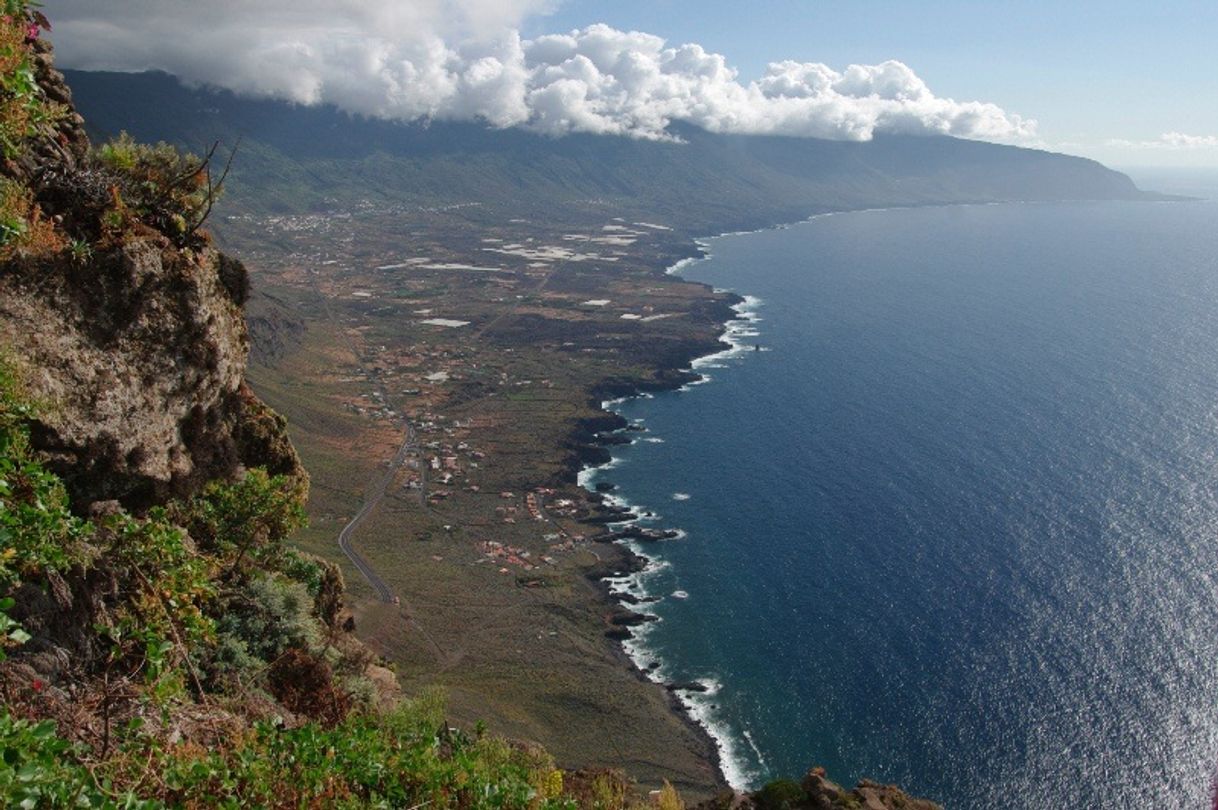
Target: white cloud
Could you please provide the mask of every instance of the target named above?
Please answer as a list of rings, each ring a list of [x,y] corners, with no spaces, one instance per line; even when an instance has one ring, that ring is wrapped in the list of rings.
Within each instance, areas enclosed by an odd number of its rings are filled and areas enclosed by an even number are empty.
[[[1177,132],[1166,132],[1159,139],[1170,148],[1190,149],[1199,148],[1218,148],[1218,136],[1212,135],[1193,135]]]
[[[1112,139],[1107,142],[1108,146],[1130,149],[1157,150],[1174,150],[1172,151],[1218,149],[1218,135],[1195,135],[1172,131],[1164,133],[1156,139],[1150,140],[1142,140]]]
[[[850,66],[840,72],[820,63],[773,62],[760,80],[743,82],[724,57],[692,44],[674,46],[653,35],[598,26],[523,42],[517,28],[525,18],[548,10],[552,0],[109,0],[48,0],[60,63],[86,69],[165,70],[192,82],[307,104],[330,103],[356,114],[392,119],[482,120],[495,127],[521,126],[556,136],[575,131],[660,139],[672,122],[688,122],[716,132],[789,135],[866,141],[876,132],[928,133],[990,139],[1017,139],[1032,136],[1036,124],[991,104],[938,98],[910,68],[899,62]]]

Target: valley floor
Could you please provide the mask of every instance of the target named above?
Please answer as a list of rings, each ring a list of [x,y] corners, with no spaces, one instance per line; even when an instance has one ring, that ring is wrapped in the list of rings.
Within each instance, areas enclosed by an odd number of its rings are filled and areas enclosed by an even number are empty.
[[[311,525],[298,539],[302,547],[344,564],[361,636],[395,665],[407,693],[437,683],[448,689],[455,718],[562,752],[562,767],[620,766],[647,785],[669,780],[690,798],[707,796],[720,782],[711,741],[676,710],[669,692],[636,672],[612,637],[625,633],[622,611],[607,598],[599,577],[636,563],[619,546],[594,540],[604,526],[582,522],[600,508],[574,481],[583,462],[605,456],[595,433],[615,426],[598,407],[599,400],[673,371],[714,348],[733,298],[662,272],[694,251],[689,237],[656,224],[623,221],[599,204],[591,203],[537,223],[474,204],[439,208],[366,207],[323,215],[284,217],[230,216],[215,223],[222,242],[249,264],[256,292],[248,310],[254,349],[249,377],[260,395],[289,420],[291,436],[312,476]],[[359,514],[363,516],[347,537],[351,552],[371,574],[371,580],[338,548],[339,533]]]

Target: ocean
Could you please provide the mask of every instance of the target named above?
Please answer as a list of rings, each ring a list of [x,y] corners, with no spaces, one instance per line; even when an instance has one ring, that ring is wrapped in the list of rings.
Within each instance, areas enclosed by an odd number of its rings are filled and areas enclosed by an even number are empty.
[[[646,430],[607,467],[584,474],[585,482],[609,481],[650,526],[681,529],[680,539],[637,547],[652,560],[647,571],[614,584],[620,590],[661,599],[638,607],[659,617],[626,646],[661,681],[700,680],[710,691],[686,697],[691,713],[717,737],[729,781],[743,788],[822,765],[840,782],[869,776],[956,808],[1209,808],[1218,766],[1218,203],[1079,203],[943,207],[836,214],[786,228],[709,240],[710,258],[678,268],[684,276],[749,296],[730,334],[737,348],[697,363],[708,382],[612,405]]]

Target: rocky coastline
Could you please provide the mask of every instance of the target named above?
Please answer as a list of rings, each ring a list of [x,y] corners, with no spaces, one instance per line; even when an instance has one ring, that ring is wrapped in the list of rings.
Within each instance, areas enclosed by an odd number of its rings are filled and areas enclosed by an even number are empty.
[[[602,380],[588,390],[588,401],[599,413],[578,421],[563,445],[570,453],[561,484],[577,483],[582,472],[609,464],[613,458],[611,448],[634,443],[630,434],[644,430],[608,408],[608,403],[661,392],[675,391],[704,379],[692,366],[696,360],[727,350],[733,345],[726,340],[729,324],[741,317],[737,307],[747,300],[736,293],[715,291],[710,285],[698,283],[711,297],[711,311],[718,324],[716,339],[689,343],[682,352],[670,354],[656,361],[652,376],[636,378],[614,377]],[[585,573],[605,602],[608,611],[605,637],[612,641],[616,658],[641,680],[650,682],[659,662],[641,665],[625,651],[621,643],[634,637],[631,629],[659,620],[655,616],[631,610],[629,605],[659,601],[656,597],[641,598],[614,592],[609,581],[643,571],[650,560],[627,546],[628,541],[655,543],[679,538],[677,530],[641,528],[632,509],[612,503],[607,496],[618,487],[601,482],[585,488],[589,511],[579,521],[599,531],[591,539],[614,552]],[[704,742],[721,789],[730,790],[716,740],[707,728],[692,716],[681,698],[682,693],[706,693],[709,686],[695,681],[664,683],[671,711]],[[694,240],[679,260],[679,264],[709,256],[700,241]],[[656,267],[659,273],[668,273],[671,267]]]

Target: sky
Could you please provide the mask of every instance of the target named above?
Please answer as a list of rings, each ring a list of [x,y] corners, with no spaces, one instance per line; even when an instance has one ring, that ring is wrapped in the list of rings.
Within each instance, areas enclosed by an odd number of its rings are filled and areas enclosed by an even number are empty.
[[[844,2],[813,0],[758,0],[754,2],[667,0],[615,0],[611,4],[571,0],[547,18],[528,21],[526,33],[577,26],[592,17],[618,26],[635,26],[674,40],[690,40],[727,54],[744,76],[758,75],[774,57],[826,62],[831,65],[897,59],[907,64],[939,94],[957,98],[980,98],[1037,121],[1037,139],[1050,148],[1079,153],[1119,165],[1200,165],[1218,168],[1218,1],[1172,0],[1035,2],[1031,0],[973,0],[969,2]],[[1190,148],[1161,139],[1166,132],[1203,138]]]
[[[480,120],[494,126],[521,126],[554,135],[580,131],[664,139],[668,123],[685,120],[711,130],[864,140],[886,132],[957,135],[1085,155],[1119,167],[1157,166],[1218,167],[1218,1],[934,2],[814,0],[613,0],[220,0],[45,0],[61,66],[91,69],[165,69],[189,81],[305,103],[332,103],[356,113],[403,120],[421,117]]]

